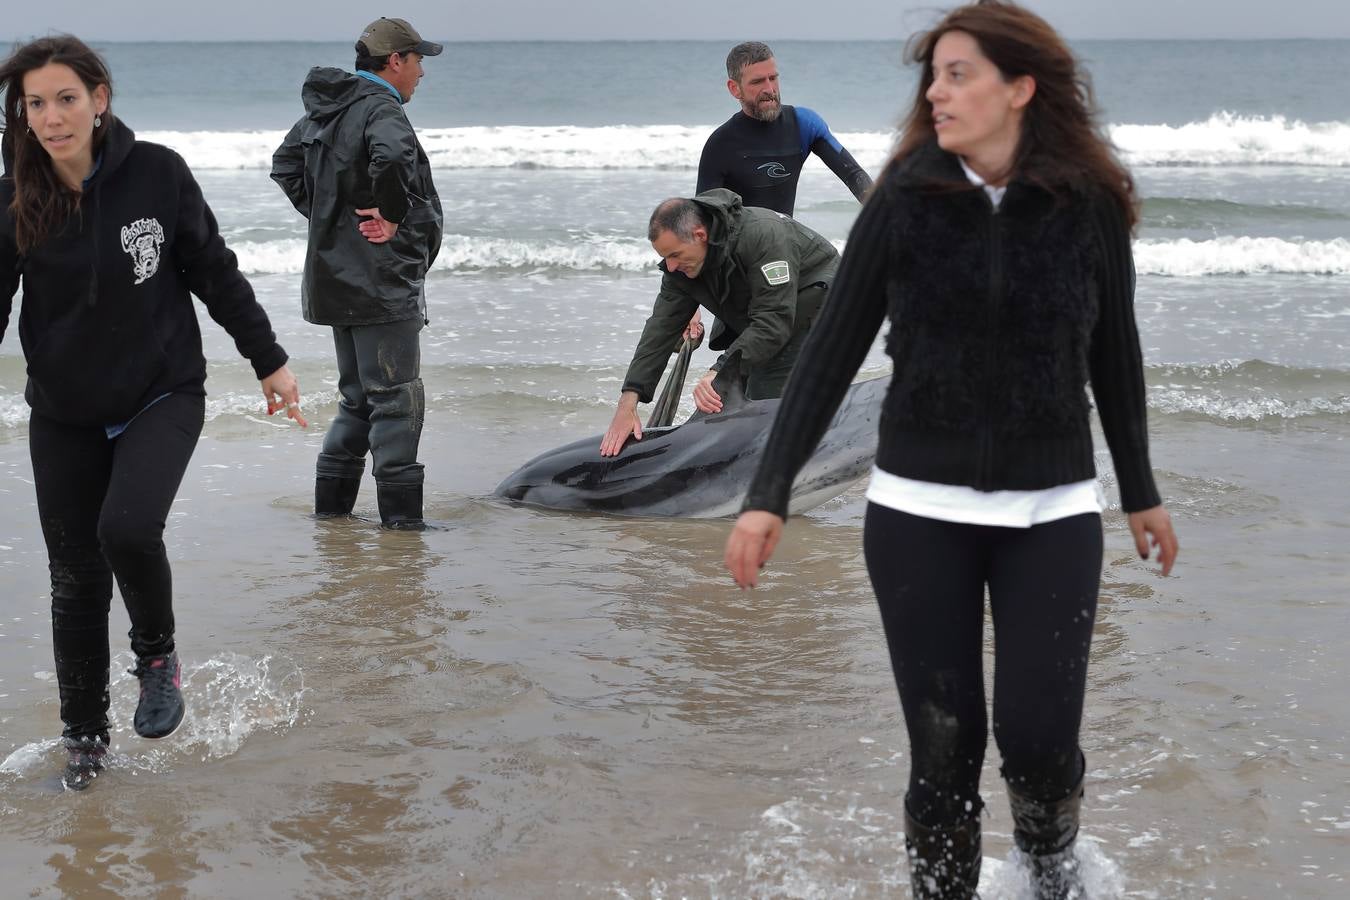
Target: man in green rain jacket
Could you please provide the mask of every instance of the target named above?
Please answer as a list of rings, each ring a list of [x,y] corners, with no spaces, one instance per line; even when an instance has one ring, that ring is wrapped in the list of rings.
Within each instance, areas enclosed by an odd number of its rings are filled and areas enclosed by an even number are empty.
[[[738,194],[715,188],[691,199],[674,198],[661,202],[650,219],[648,237],[662,261],[663,278],[652,315],[648,318],[626,377],[616,414],[601,444],[601,455],[616,456],[630,436],[642,439],[636,404],[650,401],[670,355],[697,307],[704,306],[719,320],[709,343],[712,349],[724,351],[710,371],[699,380],[692,393],[698,410],[708,413],[720,412],[722,403],[712,384],[720,369],[736,361],[745,378],[748,399],[764,399],[780,396],[810,325],[823,304],[838,265],[839,255],[828,240],[791,218],[764,208],[744,207]]]

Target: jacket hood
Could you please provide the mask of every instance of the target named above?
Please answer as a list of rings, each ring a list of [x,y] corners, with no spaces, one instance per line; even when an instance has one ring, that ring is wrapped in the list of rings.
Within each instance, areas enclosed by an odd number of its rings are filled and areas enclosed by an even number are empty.
[[[394,99],[388,89],[366,78],[332,67],[314,67],[310,71],[302,87],[301,95],[306,114],[314,122],[325,123],[338,116],[358,101],[372,95],[382,95]]]
[[[136,140],[134,132],[119,119],[108,114],[111,119],[106,137],[96,156],[99,160],[98,169],[94,176],[95,181],[105,180],[120,168],[134,147]]]
[[[741,196],[728,189],[716,188],[697,195],[693,200],[699,206],[708,222],[709,244],[715,246],[733,243],[740,231],[743,206]]]

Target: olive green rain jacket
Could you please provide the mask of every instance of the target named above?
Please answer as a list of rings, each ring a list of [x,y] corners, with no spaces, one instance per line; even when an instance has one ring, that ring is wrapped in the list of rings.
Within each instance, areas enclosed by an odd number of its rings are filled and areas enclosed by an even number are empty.
[[[663,279],[652,313],[646,322],[622,390],[636,392],[641,402],[650,402],[673,349],[696,309],[702,305],[711,311],[734,339],[720,346],[714,334],[713,350],[726,348],[715,369],[738,356],[742,374],[749,373],[778,354],[797,332],[807,329],[818,313],[825,291],[804,289],[832,282],[840,257],[830,241],[789,217],[767,209],[743,206],[739,195],[720,187],[694,197],[709,224],[708,254],[699,276],[691,279],[681,273],[668,273],[662,261]]]

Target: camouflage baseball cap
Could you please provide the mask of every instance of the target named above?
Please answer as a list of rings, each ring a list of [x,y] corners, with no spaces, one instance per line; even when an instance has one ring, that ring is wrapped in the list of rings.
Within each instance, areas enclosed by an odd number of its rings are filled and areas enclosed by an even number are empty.
[[[363,44],[368,55],[374,57],[383,57],[393,53],[415,52],[425,56],[439,55],[444,48],[441,44],[423,40],[418,32],[404,19],[382,17],[367,26],[358,39],[358,43]]]

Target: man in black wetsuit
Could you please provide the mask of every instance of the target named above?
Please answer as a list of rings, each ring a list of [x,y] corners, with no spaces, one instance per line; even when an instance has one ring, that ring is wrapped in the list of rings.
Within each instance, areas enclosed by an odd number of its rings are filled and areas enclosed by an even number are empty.
[[[745,206],[768,208],[789,216],[793,215],[797,185],[803,164],[811,153],[816,154],[861,202],[873,181],[830,131],[823,119],[812,109],[781,105],[778,69],[771,48],[760,42],[745,42],[734,47],[727,56],[728,92],[741,103],[742,110],[714,131],[705,144],[700,161],[696,194],[724,186],[740,195]]]
[[[726,60],[729,93],[741,103],[741,111],[715,130],[706,142],[700,160],[696,193],[724,187],[740,195],[745,206],[767,208],[791,217],[794,212],[796,189],[803,165],[812,152],[820,158],[861,202],[873,183],[869,175],[833,135],[822,118],[813,109],[781,105],[778,70],[772,50],[762,42],[744,42],[733,47]],[[710,348],[722,351],[730,342],[719,322],[713,325]],[[702,333],[701,315],[696,311],[684,336],[698,338]]]

